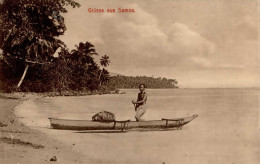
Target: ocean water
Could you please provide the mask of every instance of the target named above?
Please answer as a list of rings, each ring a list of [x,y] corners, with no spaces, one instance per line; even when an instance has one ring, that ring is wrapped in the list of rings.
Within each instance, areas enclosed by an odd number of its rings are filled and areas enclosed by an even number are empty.
[[[87,158],[91,158],[98,163],[163,163],[216,164],[256,164],[260,163],[259,119],[260,101],[260,89],[147,89],[148,96],[147,105],[147,110],[144,116],[144,120],[149,120],[165,118],[173,118],[197,114],[200,116],[188,124],[181,130],[161,132],[130,132],[118,134],[108,133],[76,133],[72,131],[54,130],[49,128],[49,124],[48,117],[64,118],[71,119],[85,119],[89,120],[94,114],[102,110],[113,112],[118,120],[134,119],[135,114],[133,104],[130,102],[137,97],[138,90],[132,89],[125,89],[126,94],[101,95],[77,97],[65,97],[41,98],[27,101],[16,108],[16,114],[20,116],[22,122],[28,126],[41,130],[53,137],[58,139],[66,144],[76,144],[74,151],[81,153]]]

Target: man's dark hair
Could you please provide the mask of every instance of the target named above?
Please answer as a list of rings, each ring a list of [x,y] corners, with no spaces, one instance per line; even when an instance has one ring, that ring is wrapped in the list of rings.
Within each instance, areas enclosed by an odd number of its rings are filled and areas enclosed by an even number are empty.
[[[146,85],[142,83],[138,85],[140,86],[139,87],[140,89],[141,85],[143,85],[145,89],[146,87]]]

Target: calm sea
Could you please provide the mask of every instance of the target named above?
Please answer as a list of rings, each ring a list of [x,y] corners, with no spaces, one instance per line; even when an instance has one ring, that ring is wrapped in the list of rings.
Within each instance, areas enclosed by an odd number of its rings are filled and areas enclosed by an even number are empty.
[[[221,118],[226,117],[231,117],[243,113],[243,115],[251,113],[257,113],[260,106],[260,89],[147,89],[146,92],[148,93],[147,110],[146,114],[144,115],[144,119],[148,120],[153,119],[160,119],[164,117],[175,117],[191,115],[196,113],[200,116],[209,118],[212,117],[216,118],[217,116]],[[39,99],[33,100],[37,105],[36,109],[38,113],[50,117],[74,119],[90,119],[96,113],[102,110],[113,112],[118,120],[130,119],[134,120],[134,108],[131,102],[134,98],[135,100],[139,91],[136,89],[124,89],[126,90],[121,90],[127,94],[98,95],[79,97],[59,97]]]

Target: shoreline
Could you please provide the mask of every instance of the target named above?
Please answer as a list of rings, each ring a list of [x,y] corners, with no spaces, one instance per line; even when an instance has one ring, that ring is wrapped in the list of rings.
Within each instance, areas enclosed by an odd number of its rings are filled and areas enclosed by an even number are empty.
[[[33,129],[26,126],[20,122],[18,116],[15,115],[15,108],[20,105],[25,101],[32,98],[36,96],[34,95],[20,96],[23,94],[17,94],[13,96],[2,94],[0,96],[0,154],[0,158],[3,163],[39,163],[49,163],[51,158],[56,157],[58,163],[85,163],[86,161],[83,162],[79,153],[75,153],[72,149],[73,145],[69,146],[64,144],[57,140],[51,138],[46,134],[38,130]]]
[[[189,91],[165,92],[160,96],[160,92],[154,90],[150,92],[149,109],[145,116],[150,119],[154,117],[161,117],[167,115],[173,115],[189,113],[196,113],[200,114],[200,118],[185,127],[180,131],[152,132],[138,133],[134,132],[122,133],[90,133],[86,131],[76,131],[54,130],[48,128],[46,116],[53,114],[62,117],[86,118],[101,109],[109,109],[113,110],[118,118],[123,118],[123,116],[132,116],[134,112],[129,104],[129,100],[136,95],[136,91],[132,92],[128,92],[124,95],[99,95],[83,97],[79,96],[47,98],[40,96],[27,95],[20,99],[15,100],[11,99],[7,105],[13,104],[12,112],[17,104],[11,102],[19,101],[20,105],[14,110],[24,112],[21,116],[19,113],[11,113],[25,125],[29,132],[22,131],[20,125],[15,127],[20,130],[19,135],[23,135],[20,139],[16,134],[9,133],[8,139],[1,139],[8,143],[12,138],[11,134],[14,136],[16,144],[4,143],[9,146],[10,150],[14,144],[13,151],[4,151],[9,153],[9,161],[4,163],[49,163],[51,157],[55,155],[60,163],[111,163],[115,164],[126,163],[171,163],[173,160],[176,163],[186,163],[197,164],[202,163],[206,160],[221,163],[251,163],[259,163],[259,132],[257,128],[259,124],[257,115],[258,111],[259,94],[248,89],[249,93],[240,90],[237,95],[232,92],[226,92],[210,90],[203,92],[200,91],[193,94]],[[159,107],[165,110],[163,112],[158,112]],[[39,146],[46,146],[43,148],[35,149]],[[106,151],[112,147],[113,151]],[[166,105],[162,106],[158,101]],[[211,106],[212,102],[216,106]],[[172,106],[176,107],[172,111]],[[10,159],[18,159],[12,161]],[[216,158],[219,156],[223,158]]]

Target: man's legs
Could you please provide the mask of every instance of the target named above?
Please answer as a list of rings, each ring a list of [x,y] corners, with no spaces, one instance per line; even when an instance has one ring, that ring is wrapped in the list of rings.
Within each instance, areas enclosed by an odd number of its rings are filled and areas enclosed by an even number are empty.
[[[142,121],[141,117],[146,111],[146,110],[145,106],[141,105],[143,106],[139,106],[136,111],[136,116],[135,114],[136,121]]]

